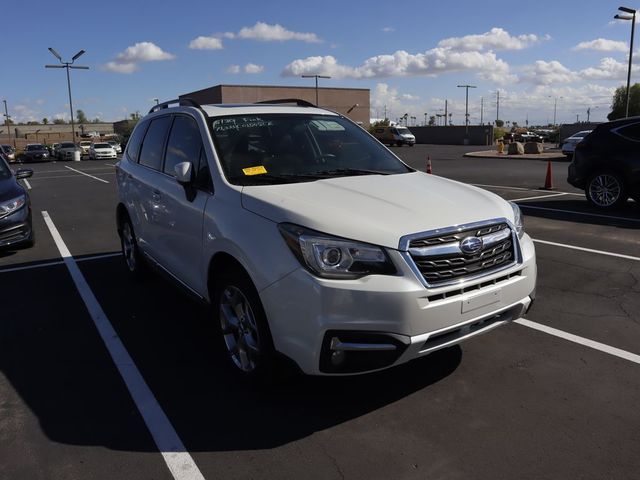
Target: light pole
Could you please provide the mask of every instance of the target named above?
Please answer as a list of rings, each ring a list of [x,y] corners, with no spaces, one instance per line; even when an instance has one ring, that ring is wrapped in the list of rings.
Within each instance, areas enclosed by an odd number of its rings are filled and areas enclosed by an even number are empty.
[[[632,22],[628,68],[627,82],[626,91],[626,104],[625,117],[629,117],[630,89],[630,80],[632,65],[632,60],[634,37],[635,26],[636,20],[636,14],[637,10],[626,7],[620,7],[617,9],[630,15],[621,15],[617,14],[613,17],[616,19],[623,20],[631,20]]]
[[[554,126],[556,125],[556,121],[557,105],[558,99],[563,99],[562,95],[558,97],[555,97],[554,102],[554,111],[553,122]],[[553,98],[552,96],[548,96],[548,98]]]
[[[50,47],[48,49],[59,61],[61,65],[45,65],[45,68],[62,68],[66,69],[67,80],[68,86],[68,92],[70,108],[71,119],[72,133],[72,142],[75,143],[75,131],[72,100],[70,81],[69,69],[90,69],[86,66],[77,66],[72,64],[86,52],[83,49],[78,52],[72,57],[71,62],[64,62],[61,57],[59,53],[55,50]]]
[[[427,126],[427,112],[425,112],[424,115],[424,126]]]
[[[10,123],[10,118],[11,118],[8,113],[7,103],[6,99],[3,101],[5,109],[5,115],[4,113],[7,130],[7,131],[9,138],[9,143],[11,143],[11,139],[10,126],[9,121]],[[15,141],[14,143],[14,148],[15,146]]]
[[[311,74],[309,75],[302,75],[302,78],[315,78],[315,89],[316,101],[316,105],[317,107],[319,102],[318,99],[318,78],[329,79],[332,77],[328,76],[315,74]]]

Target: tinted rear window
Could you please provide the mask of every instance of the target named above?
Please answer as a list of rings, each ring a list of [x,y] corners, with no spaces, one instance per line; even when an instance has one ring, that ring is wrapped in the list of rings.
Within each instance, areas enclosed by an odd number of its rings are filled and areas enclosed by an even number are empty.
[[[168,129],[171,123],[172,118],[169,116],[164,116],[151,121],[143,142],[139,157],[139,163],[148,167],[158,170],[162,170],[163,151]]]
[[[130,138],[128,142],[127,147],[126,153],[131,162],[138,162],[139,153],[141,144],[145,134],[148,127],[148,123],[138,125]]]
[[[640,141],[640,123],[635,123],[621,128],[616,132],[620,135],[628,139],[635,141]]]

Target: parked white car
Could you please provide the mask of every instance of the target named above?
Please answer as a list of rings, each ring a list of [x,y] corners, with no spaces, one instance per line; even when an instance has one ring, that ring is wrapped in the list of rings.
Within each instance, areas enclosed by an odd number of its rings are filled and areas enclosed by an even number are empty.
[[[113,147],[117,154],[121,154],[122,153],[122,149],[121,144],[115,141],[108,141],[105,143],[107,143]]]
[[[592,130],[586,130],[584,131],[580,131],[565,139],[562,145],[562,153],[567,156],[572,156],[575,150],[575,146],[583,140],[588,134],[592,132]]]
[[[89,155],[89,151],[91,147],[92,143],[91,141],[80,141],[79,144],[79,146],[82,150],[82,155]]]
[[[95,143],[90,145],[89,152],[89,159],[112,159],[117,158],[116,152],[114,148],[110,144],[105,142],[106,143]]]
[[[133,275],[142,275],[150,265],[199,299],[212,305],[212,319],[218,322],[230,359],[238,371],[250,376],[269,376],[284,358],[291,360],[303,373],[321,375],[361,373],[391,367],[489,331],[525,315],[536,295],[536,255],[518,207],[487,191],[411,169],[371,135],[342,115],[299,101],[294,106],[290,100],[283,104],[221,105],[185,105],[172,107],[177,101],[160,104],[138,123],[116,168],[118,191],[117,224],[127,268]]]

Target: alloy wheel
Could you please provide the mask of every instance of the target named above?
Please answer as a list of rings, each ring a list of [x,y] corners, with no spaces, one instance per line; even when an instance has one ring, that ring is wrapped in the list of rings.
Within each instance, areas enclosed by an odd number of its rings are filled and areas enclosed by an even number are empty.
[[[592,202],[596,205],[602,207],[609,207],[615,204],[620,198],[622,191],[622,187],[618,178],[611,174],[607,173],[603,173],[593,177],[588,187],[589,196]]]
[[[248,373],[255,371],[258,366],[260,351],[260,341],[256,319],[249,301],[242,291],[236,287],[229,285],[224,288],[221,295],[219,309],[219,318],[226,347],[235,365],[241,370]]]
[[[122,249],[124,258],[128,268],[131,272],[135,272],[137,265],[136,259],[135,244],[135,240],[133,237],[133,232],[129,222],[125,222],[122,231]]]

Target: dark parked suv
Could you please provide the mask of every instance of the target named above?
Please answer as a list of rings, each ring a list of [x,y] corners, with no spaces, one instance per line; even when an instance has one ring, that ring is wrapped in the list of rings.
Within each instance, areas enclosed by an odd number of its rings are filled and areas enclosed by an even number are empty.
[[[630,196],[640,203],[640,117],[633,117],[605,123],[600,125],[576,145],[573,160],[569,167],[568,181],[571,185],[585,190],[586,198],[591,204],[603,208],[612,208],[622,205]]]

